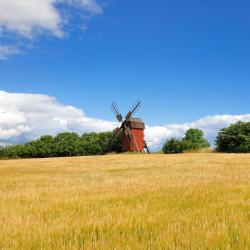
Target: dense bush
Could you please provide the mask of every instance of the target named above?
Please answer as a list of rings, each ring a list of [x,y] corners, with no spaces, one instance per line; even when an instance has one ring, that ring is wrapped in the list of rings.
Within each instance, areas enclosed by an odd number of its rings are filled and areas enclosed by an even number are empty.
[[[172,154],[179,153],[183,153],[184,149],[182,140],[177,139],[173,138],[169,139],[171,140],[167,140],[163,147],[162,151],[166,154]]]
[[[204,138],[204,134],[202,130],[196,129],[194,129],[190,128],[192,129],[187,130],[183,139],[182,139],[184,150],[195,150],[199,149],[206,148],[210,147],[210,145],[208,141]]]
[[[238,122],[234,124],[233,124],[227,128],[221,129],[217,137],[216,142],[216,150],[220,152],[237,153],[250,153],[250,122]]]
[[[77,135],[79,134],[66,132],[67,133],[61,133],[53,137],[48,135],[40,137],[39,139],[29,142],[23,145],[17,145],[2,147],[0,147],[0,158],[9,158],[13,159],[18,158],[36,158],[55,157],[78,156],[97,155],[101,155],[111,151],[120,151],[120,138],[115,137],[112,132],[96,133],[86,133],[81,136]]]
[[[78,134],[74,133],[70,133],[66,132],[67,133],[61,133],[54,137],[54,151],[56,156],[60,157],[71,156],[75,156],[79,155],[79,151],[81,150],[79,147],[79,142],[80,138]]]
[[[173,138],[169,140],[167,140],[163,147],[162,151],[166,154],[181,153],[185,151],[199,150],[199,149],[211,147],[208,141],[204,138],[204,134],[202,130],[196,129],[190,129],[188,130],[187,130],[183,139],[177,139]]]
[[[2,147],[0,150],[0,158],[11,158],[13,159],[18,158],[23,154],[26,149],[24,145],[12,145],[14,146],[10,146]]]

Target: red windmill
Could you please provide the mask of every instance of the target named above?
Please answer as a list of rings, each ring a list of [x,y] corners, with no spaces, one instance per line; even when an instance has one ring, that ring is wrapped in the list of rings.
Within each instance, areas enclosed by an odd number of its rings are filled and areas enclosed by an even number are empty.
[[[115,135],[118,136],[122,133],[122,142],[121,140],[122,147],[122,151],[144,152],[144,148],[146,149],[148,153],[150,153],[146,143],[144,139],[144,135],[145,125],[143,121],[139,118],[133,118],[133,116],[138,110],[141,106],[141,102],[138,100],[132,107],[125,117],[125,119],[123,119],[123,117],[120,112],[117,106],[114,102],[112,103],[111,108],[112,111],[115,115],[121,126],[115,130]]]

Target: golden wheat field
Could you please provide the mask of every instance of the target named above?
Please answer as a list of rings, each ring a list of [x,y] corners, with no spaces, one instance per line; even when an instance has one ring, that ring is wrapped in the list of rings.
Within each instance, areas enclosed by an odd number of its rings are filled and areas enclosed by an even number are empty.
[[[95,157],[85,157],[50,159],[20,160],[0,161],[0,249],[132,249],[250,249],[250,155],[217,154],[213,153],[203,153],[199,154],[167,155],[114,155]]]

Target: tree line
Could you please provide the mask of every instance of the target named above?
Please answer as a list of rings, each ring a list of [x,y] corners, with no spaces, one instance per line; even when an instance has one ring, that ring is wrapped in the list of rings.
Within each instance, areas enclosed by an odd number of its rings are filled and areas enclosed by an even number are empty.
[[[17,158],[44,158],[57,157],[78,156],[101,155],[105,154],[110,151],[120,151],[120,139],[114,136],[113,132],[95,133],[87,133],[80,136],[76,133],[70,132],[64,132],[66,133],[61,133],[55,136],[45,135],[36,140],[23,144],[0,147],[0,158],[14,159]]]
[[[219,152],[230,153],[250,153],[250,122],[241,122],[241,121],[231,125],[227,128],[222,128],[217,136],[215,144],[216,146],[215,151]],[[162,151],[166,154],[181,153],[185,152],[198,150],[210,147],[209,142],[204,138],[204,134],[202,130],[196,129],[189,129],[185,134],[185,135],[182,139],[172,138],[166,141],[162,149]]]
[[[69,132],[61,133],[55,136],[45,135],[36,140],[23,144],[0,147],[0,158],[5,159],[30,158],[42,158],[59,157],[78,156],[101,155],[111,152],[121,152],[121,137],[116,137],[113,132],[95,133],[86,133],[82,135],[78,135],[77,133]],[[238,122],[226,128],[221,129],[216,140],[216,152],[241,153],[250,153],[250,122]],[[210,147],[209,142],[204,138],[204,134],[202,130],[192,128],[186,131],[185,135],[182,139],[172,138],[166,141],[162,149],[163,152],[167,154],[180,153],[197,150]]]

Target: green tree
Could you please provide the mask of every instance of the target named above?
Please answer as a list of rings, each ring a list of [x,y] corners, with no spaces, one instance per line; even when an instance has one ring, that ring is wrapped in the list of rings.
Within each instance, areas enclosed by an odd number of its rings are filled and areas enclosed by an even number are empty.
[[[183,139],[180,140],[178,139],[173,138],[169,140],[167,140],[163,147],[163,152],[167,154],[176,153],[183,153],[184,151],[188,151],[200,149],[210,147],[210,145],[208,141],[204,138],[204,134],[202,130],[196,129],[192,129],[187,130]]]
[[[210,145],[208,141],[204,138],[204,134],[202,130],[196,129],[190,128],[192,129],[187,130],[184,137],[182,141],[183,141],[183,145],[185,150],[195,150],[199,149],[206,148],[210,147]]]
[[[21,157],[23,150],[26,147],[23,145],[14,145],[10,146],[7,146],[2,148],[1,157],[4,158],[16,159]]]
[[[237,153],[250,153],[250,122],[238,122],[236,123],[231,125],[227,128],[225,128],[221,129],[217,137],[216,142],[216,150],[220,152]]]
[[[168,140],[167,140],[165,144],[163,146],[162,151],[166,154],[171,154],[182,153],[184,152],[183,141],[178,139],[172,138]]]
[[[65,132],[59,134],[54,137],[54,155],[58,157],[75,156],[79,155],[78,143],[79,141],[79,136],[77,133],[69,132]]]
[[[122,133],[121,133],[118,135],[117,135],[113,132],[108,132],[104,133],[100,133],[101,138],[103,136],[107,138],[103,141],[106,142],[103,144],[104,152],[106,153],[111,152],[115,152],[119,153],[122,152],[122,148],[121,144],[122,138]]]
[[[87,133],[83,135],[82,136],[79,141],[79,146],[78,144],[80,155],[86,155],[84,156],[91,155],[100,155],[104,153],[99,134],[95,133]]]
[[[75,133],[66,132],[56,135],[55,137],[47,135],[43,136],[36,140],[31,141],[23,145],[15,145],[3,147],[0,147],[0,158],[34,158],[57,157],[77,156],[92,155],[99,155],[104,154],[110,151],[118,151],[120,144],[120,138],[115,136],[113,132],[95,133],[87,133],[81,136]]]
[[[54,148],[55,148],[53,136],[48,135],[44,135],[46,136],[43,136],[38,139],[25,144],[21,154],[20,157],[23,158],[40,158],[51,157],[55,156]]]

